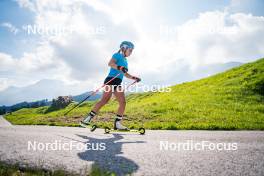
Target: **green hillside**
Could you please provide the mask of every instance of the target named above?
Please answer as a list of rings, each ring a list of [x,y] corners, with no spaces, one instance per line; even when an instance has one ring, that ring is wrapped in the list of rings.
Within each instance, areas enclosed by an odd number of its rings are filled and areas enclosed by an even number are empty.
[[[137,127],[144,123],[144,128],[153,129],[224,129],[228,130],[239,129],[264,129],[264,58],[255,62],[246,64],[241,66],[207,78],[191,82],[181,84],[171,87],[171,92],[167,93],[145,93],[129,95],[127,98],[127,107],[125,120],[124,124],[130,127]],[[22,109],[9,115],[4,116],[14,124],[41,124],[56,125],[77,126],[79,122],[90,109],[95,102],[88,102],[71,112],[67,117],[63,117],[63,113],[67,111],[74,104],[72,104],[65,109],[45,114],[44,112],[49,107],[44,107],[33,109]],[[99,115],[95,120],[99,125],[108,125],[113,123],[114,114],[117,108],[117,103],[112,101],[102,109]]]

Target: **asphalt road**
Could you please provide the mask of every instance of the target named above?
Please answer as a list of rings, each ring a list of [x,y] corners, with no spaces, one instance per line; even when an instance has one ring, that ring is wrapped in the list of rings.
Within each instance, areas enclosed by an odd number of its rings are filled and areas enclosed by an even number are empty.
[[[104,130],[98,129],[94,132],[90,132],[87,128],[67,127],[41,126],[12,125],[0,117],[0,159],[5,161],[17,163],[23,165],[38,166],[50,169],[63,169],[78,173],[82,175],[93,166],[96,165],[109,171],[115,172],[119,175],[203,175],[264,175],[264,131],[197,131],[191,130],[171,131],[147,130],[145,135],[139,135],[135,133],[124,133],[104,134]]]

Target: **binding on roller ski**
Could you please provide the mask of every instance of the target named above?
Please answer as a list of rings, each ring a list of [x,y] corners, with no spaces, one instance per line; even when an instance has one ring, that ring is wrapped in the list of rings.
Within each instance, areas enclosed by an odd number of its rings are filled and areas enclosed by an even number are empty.
[[[122,81],[124,76],[130,79],[134,80],[134,82],[130,84],[127,88],[131,86],[136,83],[141,81],[141,79],[128,73],[128,64],[127,59],[131,54],[134,48],[134,44],[128,41],[124,41],[120,44],[120,48],[118,52],[114,54],[108,64],[110,68],[109,74],[104,81],[104,84],[93,92],[83,100],[67,112],[66,111],[65,116],[67,114],[86,100],[90,97],[94,95],[102,88],[104,88],[104,91],[101,100],[97,102],[86,118],[85,118],[80,122],[80,126],[88,128],[92,131],[99,127],[91,121],[96,116],[99,111],[110,99],[113,93],[116,98],[119,104],[114,123],[114,128],[112,129],[108,127],[105,128],[105,133],[120,131],[125,132],[137,132],[141,134],[145,134],[145,129],[142,127],[137,130],[129,129],[121,124],[125,110],[126,102],[125,97],[124,90],[121,86]]]

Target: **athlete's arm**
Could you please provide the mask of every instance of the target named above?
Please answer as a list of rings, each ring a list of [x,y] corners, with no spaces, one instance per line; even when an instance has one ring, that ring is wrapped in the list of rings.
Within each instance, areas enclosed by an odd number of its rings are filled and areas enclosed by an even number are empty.
[[[117,66],[116,62],[114,58],[113,58],[109,61],[108,66],[110,66],[111,68],[118,69]]]
[[[123,66],[119,66],[116,64],[116,60],[113,58],[109,61],[108,65],[112,68],[122,71],[124,73],[125,73],[129,70]]]
[[[128,73],[125,73],[124,76],[130,79],[133,79],[133,76]]]
[[[139,82],[141,81],[141,78],[134,76],[130,75],[129,73],[125,73],[125,75],[124,76],[128,78],[136,81]]]

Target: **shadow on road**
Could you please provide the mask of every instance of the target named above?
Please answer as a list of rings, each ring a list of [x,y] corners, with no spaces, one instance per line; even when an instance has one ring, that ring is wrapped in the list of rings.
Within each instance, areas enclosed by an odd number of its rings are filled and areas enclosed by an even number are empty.
[[[119,134],[113,134],[112,133],[113,137],[104,139],[98,139],[85,136],[81,135],[76,135],[84,139],[87,139],[86,144],[100,144],[105,143],[105,150],[87,150],[78,154],[79,157],[84,160],[89,161],[93,161],[95,166],[99,166],[98,167],[110,172],[113,172],[118,175],[125,175],[130,174],[138,170],[139,166],[132,160],[120,155],[121,153],[122,145],[126,143],[145,143],[142,141],[136,141],[132,142],[124,141],[118,141],[124,138],[123,137],[123,136]]]

